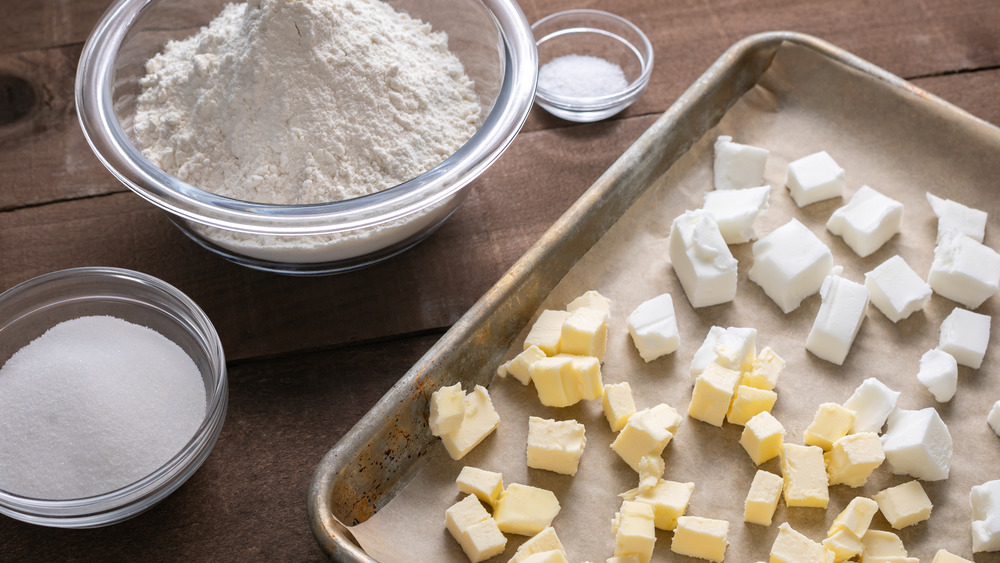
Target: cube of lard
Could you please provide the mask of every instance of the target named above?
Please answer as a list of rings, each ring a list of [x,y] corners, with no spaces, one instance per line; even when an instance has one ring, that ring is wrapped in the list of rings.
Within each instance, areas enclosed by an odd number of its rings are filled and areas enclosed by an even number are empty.
[[[535,535],[519,546],[514,555],[507,563],[523,563],[529,557],[535,554],[549,552],[555,550],[565,554],[565,549],[558,537],[555,530],[550,526]]]
[[[1000,437],[1000,399],[993,404],[987,417],[987,423],[997,436]]]
[[[558,354],[559,342],[562,332],[563,323],[572,314],[568,311],[552,310],[547,309],[542,311],[532,326],[523,343],[523,348],[527,349],[532,346],[536,346],[549,356]]]
[[[826,550],[823,545],[810,539],[803,534],[795,530],[786,522],[779,525],[779,531],[772,545],[770,553],[770,563],[824,563],[828,562]]]
[[[732,142],[732,136],[719,136],[714,145],[715,156],[714,161],[714,185],[716,190],[744,189],[762,185],[766,162],[769,151],[762,148]]]
[[[833,268],[833,255],[829,248],[810,230],[795,218],[755,242],[752,247],[754,262],[748,273],[749,279],[759,285],[763,290],[779,307],[786,314],[797,308],[805,298],[818,292],[824,280]]]
[[[949,474],[952,451],[952,439],[947,427],[934,407],[928,407],[920,410],[909,410],[897,409],[888,417],[888,430],[881,438],[885,456],[895,474],[907,474],[920,479],[931,481],[946,479]]]
[[[669,531],[676,528],[678,518],[684,515],[694,489],[695,484],[690,482],[684,483],[660,479],[653,487],[646,489],[633,489],[621,495],[626,500],[632,500],[648,504],[653,508],[654,518],[654,524],[656,528]]]
[[[865,535],[878,508],[876,501],[865,497],[855,497],[848,504],[835,518],[827,533],[828,536],[832,536],[840,530],[846,530],[859,539]]]
[[[589,290],[569,303],[566,308],[571,313],[581,308],[587,308],[604,312],[606,316],[606,318],[610,316],[611,300],[601,294],[595,290]]]
[[[970,309],[975,309],[996,292],[1000,286],[1000,255],[996,251],[957,231],[949,230],[944,233],[934,250],[934,256],[927,280],[933,291],[944,297],[960,303]]]
[[[428,423],[433,435],[439,436],[457,431],[464,417],[465,412],[464,401],[465,395],[459,382],[449,386],[443,387],[433,392],[431,397]]]
[[[953,356],[959,364],[976,369],[980,367],[986,352],[989,341],[991,316],[968,311],[960,308],[955,308],[941,324],[939,340],[939,348]]]
[[[651,558],[656,538],[652,506],[647,504],[633,501],[624,501],[619,511],[612,522],[612,527],[615,534],[614,556],[636,555],[641,563],[649,563]]]
[[[846,188],[846,177],[845,172],[827,152],[821,151],[789,163],[786,184],[792,198],[799,208],[820,201],[842,196]]]
[[[626,320],[627,329],[631,336],[634,344],[644,361],[648,362],[675,351],[679,348],[679,334],[671,294],[665,293],[639,304]]]
[[[675,553],[717,562],[723,562],[728,542],[729,521],[723,520],[690,516],[683,516],[678,518],[670,549]]]
[[[865,559],[878,561],[878,558],[892,558],[891,560],[900,562],[907,561],[908,553],[901,539],[895,534],[891,532],[869,529],[862,538],[863,549],[862,553]]]
[[[803,446],[795,444],[784,444],[780,455],[781,459],[782,474],[784,481],[783,493],[786,505],[790,507],[810,507],[825,508],[829,502],[828,479],[822,449],[816,446]]]
[[[718,225],[723,238],[727,244],[735,244],[744,243],[756,238],[753,224],[759,213],[768,208],[768,199],[771,188],[767,185],[743,189],[711,191],[705,194],[703,209],[712,214]]]
[[[935,348],[924,353],[920,358],[917,378],[939,402],[947,402],[953,398],[957,390],[958,363],[955,357],[939,348]]]
[[[561,508],[557,498],[551,491],[531,486],[511,483],[504,491],[498,499],[493,516],[502,532],[530,536],[534,536],[551,525],[552,521],[559,512]]]
[[[933,505],[917,479],[881,491],[873,496],[885,518],[894,529],[900,529],[928,519],[930,517]]]
[[[475,495],[479,500],[493,506],[503,489],[502,474],[470,466],[464,466],[456,480],[458,491]]]
[[[616,384],[608,384],[604,385],[604,393],[602,399],[602,405],[605,416],[613,432],[619,432],[625,425],[629,417],[637,410],[633,398],[630,385],[627,381]]]
[[[751,369],[743,373],[741,384],[768,390],[773,390],[776,386],[777,381],[785,365],[785,361],[779,356],[769,347],[765,347],[757,356],[751,364]]]
[[[784,429],[780,422],[770,413],[765,411],[756,415],[748,420],[741,435],[739,442],[755,464],[759,465],[779,455],[783,446]]]
[[[853,411],[835,403],[822,403],[819,407],[811,423],[804,432],[803,440],[806,445],[813,445],[821,447],[824,451],[829,451],[832,447],[834,442],[848,434],[854,422],[854,415]]]
[[[827,223],[827,229],[835,235],[841,236],[846,244],[860,256],[865,257],[875,252],[893,236],[901,230],[903,204],[863,184],[846,205],[834,211]]]
[[[503,377],[508,373],[524,385],[527,385],[531,381],[529,368],[532,363],[548,356],[536,345],[531,345],[509,361],[503,364],[497,373]]]
[[[626,424],[611,445],[612,450],[616,452],[632,469],[638,472],[640,463],[643,457],[651,455],[659,456],[672,438],[680,422],[680,418],[675,409],[664,404],[660,404],[655,407],[640,410],[630,416]]]
[[[686,211],[672,222],[669,240],[669,256],[673,267],[692,307],[699,308],[732,301],[735,296],[737,284],[737,261],[732,255],[713,216],[703,210]]]
[[[939,549],[930,563],[975,563],[972,561],[956,555],[944,549]]]
[[[950,230],[956,230],[979,242],[983,243],[988,216],[986,212],[972,208],[949,199],[942,199],[927,191],[926,197],[935,215],[938,219],[937,236],[939,241],[944,233]]]
[[[528,467],[547,470],[571,476],[576,474],[586,443],[585,430],[584,425],[574,420],[559,421],[532,416],[529,419],[526,454]]]
[[[870,432],[879,433],[886,420],[895,407],[900,392],[893,391],[876,378],[866,378],[857,388],[844,404],[846,408],[854,412],[855,418],[852,428],[852,432]]]
[[[842,484],[851,487],[860,487],[865,485],[869,477],[882,463],[885,459],[884,451],[878,435],[872,432],[860,432],[842,437],[834,442],[829,452],[824,454],[830,485]]]
[[[871,301],[888,319],[895,323],[910,316],[914,312],[923,308],[932,296],[932,289],[900,256],[894,255],[865,275],[865,287],[869,290]]]
[[[821,305],[807,338],[805,347],[810,352],[820,358],[838,365],[842,365],[866,315],[869,301],[869,292],[863,285],[846,279],[838,275],[827,276],[820,290],[822,300]]]
[[[724,328],[717,326],[712,326],[702,344],[693,356],[690,368],[692,383],[711,363],[715,363],[725,368],[740,372],[745,372],[753,369],[756,353],[756,342],[757,330],[753,328],[730,327]]]
[[[780,497],[783,485],[782,477],[763,470],[758,470],[753,479],[745,501],[744,512],[744,521],[765,526],[770,525]]]
[[[713,362],[696,379],[688,411],[689,416],[721,428],[731,404],[741,376],[740,372],[725,368]]]
[[[777,392],[740,384],[737,388],[733,401],[725,418],[730,424],[744,425],[754,416],[762,412],[770,412],[777,399]]]
[[[973,545],[973,552],[1000,551],[1000,480],[992,480],[977,486],[972,487],[970,493],[970,501],[972,513],[972,520],[971,524]]]
[[[596,357],[599,361],[603,361],[607,340],[607,311],[582,307],[573,311],[563,323],[558,346],[559,352],[574,355]]]
[[[440,435],[442,441],[451,457],[456,460],[460,459],[480,443],[497,428],[500,420],[486,389],[478,384],[472,392],[468,393],[464,399],[464,417],[458,429],[450,433]]]
[[[863,550],[863,545],[860,539],[846,529],[841,529],[829,536],[821,542],[825,549],[834,553],[834,561],[839,562],[848,560],[861,554]]]

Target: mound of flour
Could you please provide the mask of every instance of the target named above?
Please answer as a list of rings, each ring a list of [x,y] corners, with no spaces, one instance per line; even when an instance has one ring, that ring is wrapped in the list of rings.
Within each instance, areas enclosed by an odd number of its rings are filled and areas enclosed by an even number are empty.
[[[185,40],[168,42],[163,52],[148,60],[134,125],[140,149],[159,167],[190,184],[232,198],[265,203],[292,204],[335,201],[372,193],[405,181],[439,164],[472,136],[480,122],[480,106],[472,84],[457,57],[447,49],[447,36],[377,0],[253,0],[246,4],[229,4],[209,25]]]

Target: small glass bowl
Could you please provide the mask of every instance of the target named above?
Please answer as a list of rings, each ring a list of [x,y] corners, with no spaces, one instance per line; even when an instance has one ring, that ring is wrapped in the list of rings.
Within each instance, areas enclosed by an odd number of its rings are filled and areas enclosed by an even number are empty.
[[[588,9],[575,9],[552,14],[531,25],[537,44],[540,69],[555,58],[570,55],[578,55],[598,57],[620,66],[628,84],[622,91],[590,97],[570,96],[547,90],[539,83],[536,89],[535,103],[559,118],[577,122],[592,122],[607,118],[620,112],[639,98],[649,81],[654,59],[652,45],[644,33],[629,21],[616,15],[601,11]]]
[[[221,431],[228,405],[228,387],[225,360],[220,340],[210,320],[194,302],[171,285],[145,274],[124,269],[91,267],[69,269],[46,274],[20,284],[0,294],[0,366],[17,351],[58,323],[82,316],[109,315],[153,329],[180,346],[192,359],[203,377],[206,391],[206,414],[195,434],[180,451],[153,473],[120,489],[85,498],[56,500],[25,497],[0,490],[0,513],[28,523],[61,528],[93,528],[117,523],[135,516],[155,505],[184,483],[202,464],[214,446]]]

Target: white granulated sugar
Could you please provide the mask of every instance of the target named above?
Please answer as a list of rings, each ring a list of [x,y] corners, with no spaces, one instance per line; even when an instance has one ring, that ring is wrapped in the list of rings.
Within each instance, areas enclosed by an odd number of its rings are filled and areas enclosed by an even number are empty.
[[[541,66],[538,76],[538,87],[548,92],[567,97],[597,97],[621,92],[629,86],[621,66],[599,57],[573,54],[557,57]]]
[[[14,354],[0,369],[0,435],[4,440],[0,452],[0,489],[20,495],[48,499],[69,499],[96,495],[121,488],[153,472],[178,453],[195,434],[206,413],[206,394],[203,379],[193,360],[179,346],[154,330],[108,316],[80,317],[58,324]]]
[[[448,50],[446,35],[378,0],[261,0],[253,3],[227,5],[217,18],[190,38],[169,42],[162,53],[147,61],[134,129],[144,154],[165,171],[194,186],[236,199],[266,203],[295,204],[335,201],[374,193],[412,178],[442,162],[474,134],[480,122],[480,104],[459,59]]]

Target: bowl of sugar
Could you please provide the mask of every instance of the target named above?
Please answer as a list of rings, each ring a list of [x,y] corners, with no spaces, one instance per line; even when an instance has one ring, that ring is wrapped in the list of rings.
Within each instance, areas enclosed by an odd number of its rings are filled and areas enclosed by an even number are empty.
[[[0,451],[0,513],[30,523],[59,528],[93,528],[117,523],[146,511],[187,481],[207,458],[220,433],[227,409],[228,393],[225,359],[218,335],[202,309],[170,284],[138,272],[122,269],[89,267],[58,271],[21,283],[0,295],[0,433],[5,441]]]
[[[535,101],[540,107],[562,119],[578,122],[592,122],[610,117],[622,111],[638,99],[648,84],[653,65],[653,51],[651,43],[643,32],[629,21],[616,15],[593,9],[575,9],[552,14],[534,23],[532,29],[536,40],[539,60],[539,70]]]

